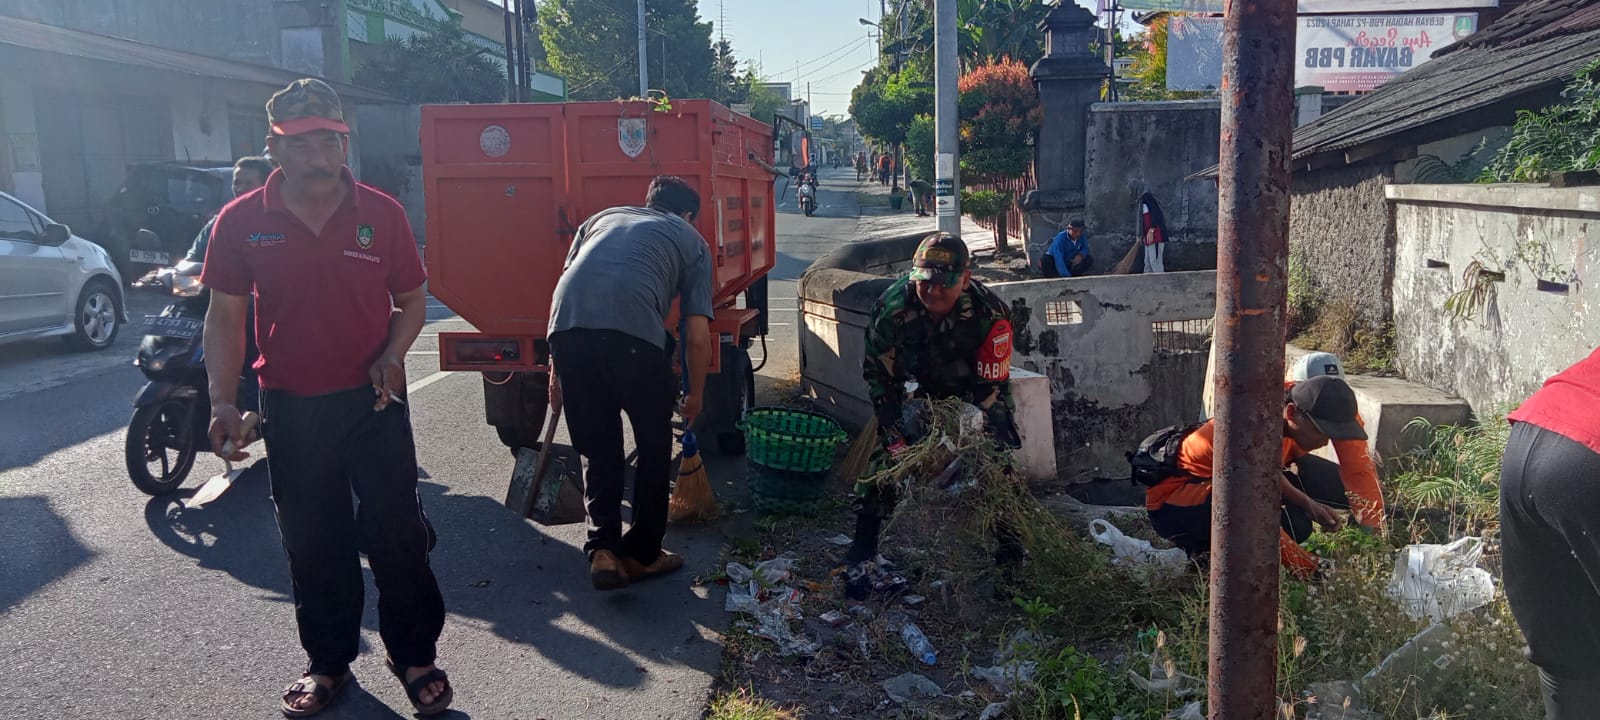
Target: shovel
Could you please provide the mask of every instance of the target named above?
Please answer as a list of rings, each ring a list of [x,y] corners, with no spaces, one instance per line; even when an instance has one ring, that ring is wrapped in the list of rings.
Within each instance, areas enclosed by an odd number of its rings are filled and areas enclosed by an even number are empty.
[[[195,494],[184,502],[185,509],[195,509],[220,497],[247,468],[235,469],[230,461],[225,460],[225,471],[213,476],[206,481]],[[246,412],[242,418],[242,433],[250,440],[245,443],[247,447],[253,440],[253,436],[260,419],[259,415],[253,412]],[[230,440],[224,443],[223,454],[233,454],[237,449]]]

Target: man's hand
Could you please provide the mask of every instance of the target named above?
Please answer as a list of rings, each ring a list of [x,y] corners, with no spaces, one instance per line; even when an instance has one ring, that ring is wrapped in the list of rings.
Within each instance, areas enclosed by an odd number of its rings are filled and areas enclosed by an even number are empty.
[[[221,458],[230,462],[236,462],[249,458],[249,454],[241,449],[254,441],[253,432],[244,425],[242,413],[232,404],[219,403],[213,405],[208,434],[213,452]]]
[[[547,394],[548,408],[549,412],[556,412],[560,411],[563,405],[563,396],[561,387],[558,379],[552,369],[549,375],[547,390]]]
[[[1333,509],[1312,499],[1307,509],[1313,520],[1326,532],[1334,532],[1340,529],[1342,523]]]
[[[703,400],[700,394],[692,393],[684,396],[680,409],[680,413],[684,421],[686,427],[692,427],[695,419],[701,412]]]
[[[368,369],[375,395],[374,411],[380,411],[386,408],[391,401],[391,397],[401,397],[405,391],[406,383],[404,365],[398,358],[386,352]]]

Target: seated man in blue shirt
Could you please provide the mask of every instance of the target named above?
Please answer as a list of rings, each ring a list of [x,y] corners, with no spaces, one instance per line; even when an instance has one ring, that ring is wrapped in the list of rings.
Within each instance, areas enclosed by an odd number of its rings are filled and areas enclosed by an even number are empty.
[[[1040,269],[1043,276],[1049,278],[1081,276],[1088,274],[1092,261],[1083,219],[1074,218],[1069,223],[1067,228],[1056,235],[1040,260]]]

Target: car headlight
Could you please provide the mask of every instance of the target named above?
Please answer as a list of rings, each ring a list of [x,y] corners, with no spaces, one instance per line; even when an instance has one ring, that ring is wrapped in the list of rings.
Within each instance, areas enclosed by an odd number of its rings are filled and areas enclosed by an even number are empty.
[[[171,294],[178,297],[191,297],[198,296],[204,289],[199,276],[191,275],[183,275],[171,274]]]

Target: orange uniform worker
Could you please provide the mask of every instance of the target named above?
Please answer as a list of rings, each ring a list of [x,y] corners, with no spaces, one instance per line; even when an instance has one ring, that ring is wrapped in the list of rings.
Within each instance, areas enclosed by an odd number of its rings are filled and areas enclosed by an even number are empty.
[[[1283,565],[1299,576],[1310,576],[1317,568],[1317,558],[1299,545],[1312,533],[1314,523],[1332,531],[1341,525],[1336,509],[1356,510],[1358,521],[1368,524],[1382,516],[1381,495],[1375,507],[1364,492],[1351,501],[1352,487],[1365,484],[1360,462],[1351,461],[1349,481],[1341,475],[1341,466],[1308,453],[1329,443],[1357,443],[1367,471],[1373,470],[1365,449],[1366,434],[1358,418],[1354,393],[1340,377],[1323,375],[1286,386],[1283,419],[1282,463],[1285,471],[1277,483],[1283,504],[1279,545]],[[1208,555],[1211,544],[1211,502],[1215,423],[1210,419],[1183,439],[1177,462],[1180,473],[1146,490],[1146,505],[1155,531],[1197,559]],[[1376,488],[1376,474],[1372,472],[1369,489]]]

